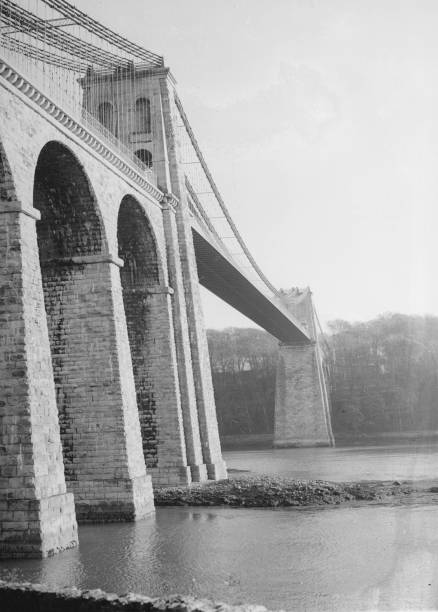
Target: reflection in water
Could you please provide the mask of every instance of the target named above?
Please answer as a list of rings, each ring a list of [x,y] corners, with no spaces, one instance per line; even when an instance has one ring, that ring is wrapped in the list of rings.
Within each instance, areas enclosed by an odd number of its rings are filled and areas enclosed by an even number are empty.
[[[54,586],[76,585],[81,588],[100,588],[121,593],[131,591],[154,595],[177,592],[239,603],[243,601],[263,603],[271,608],[324,610],[381,609],[415,609],[438,606],[437,576],[438,524],[438,507],[372,507],[313,510],[273,509],[239,509],[221,508],[206,511],[183,508],[160,508],[155,517],[127,525],[84,526],[80,530],[80,548],[43,561],[0,562],[0,577],[8,576],[8,568],[15,567],[14,579],[42,582]]]
[[[394,542],[391,560],[392,564],[385,567],[379,583],[368,588],[366,594],[373,603],[376,609],[385,609],[397,607],[401,609],[438,609],[438,563],[437,550],[438,538],[435,534],[438,518],[436,509],[423,507],[414,509],[405,508],[398,516],[394,526]],[[394,606],[394,602],[398,602],[398,606]]]
[[[438,506],[370,506],[356,508],[292,509],[158,508],[156,515],[135,523],[80,527],[80,547],[47,560],[0,562],[0,577],[12,577],[17,580],[30,580],[56,586],[76,585],[80,588],[99,588],[120,593],[131,591],[153,595],[162,595],[176,592],[227,601],[231,603],[248,602],[261,603],[271,608],[321,610],[407,609],[438,608]],[[360,454],[356,452],[342,455],[354,463]]]

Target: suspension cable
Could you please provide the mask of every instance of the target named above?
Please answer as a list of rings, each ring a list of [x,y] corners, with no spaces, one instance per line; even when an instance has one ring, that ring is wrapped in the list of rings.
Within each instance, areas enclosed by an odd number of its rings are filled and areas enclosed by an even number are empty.
[[[277,296],[279,296],[279,292],[272,284],[264,274],[257,264],[236,227],[215,183],[204,158],[201,151],[193,131],[190,125],[180,100],[175,92],[175,102],[185,127],[197,156],[214,194],[235,237],[243,251],[259,277],[268,288]]]
[[[122,50],[130,53],[137,58],[141,59],[149,64],[159,67],[164,65],[163,57],[147,50],[123,37],[100,23],[70,4],[65,0],[41,0],[51,8],[57,11],[65,17],[72,19],[76,24],[80,25],[91,33],[99,35],[103,39]]]
[[[3,0],[0,4],[0,15],[7,24],[15,28],[19,32],[25,32],[25,34],[59,49],[64,52],[69,53],[75,57],[79,57],[91,63],[112,68],[123,63],[123,58],[110,52],[106,51],[62,30],[52,27],[43,20],[32,13],[20,7],[10,0]],[[126,65],[129,62],[125,60]]]

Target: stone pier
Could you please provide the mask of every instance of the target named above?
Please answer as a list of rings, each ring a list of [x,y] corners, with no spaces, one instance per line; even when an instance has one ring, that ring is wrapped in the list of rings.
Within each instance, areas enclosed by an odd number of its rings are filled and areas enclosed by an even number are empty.
[[[334,446],[334,439],[332,431],[328,396],[323,367],[322,353],[318,341],[311,291],[307,288],[303,290],[293,289],[282,294],[284,302],[310,336],[310,341],[294,344],[279,344],[276,383],[274,447]]]
[[[44,314],[44,302],[35,225],[40,216],[38,211],[17,201],[0,200],[0,379],[1,383],[0,406],[0,558],[21,557],[45,557],[78,544],[77,528],[73,495],[66,490],[60,432],[52,372],[52,364],[46,320]],[[4,196],[5,171],[0,179],[0,187]],[[2,159],[0,171],[6,166]]]

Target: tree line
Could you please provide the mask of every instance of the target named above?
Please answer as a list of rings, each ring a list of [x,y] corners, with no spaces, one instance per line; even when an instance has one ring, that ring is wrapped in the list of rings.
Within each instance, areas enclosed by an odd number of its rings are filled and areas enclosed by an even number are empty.
[[[278,342],[270,335],[262,330],[254,329],[229,328],[222,330],[208,330],[207,334],[220,435],[271,433],[273,431],[274,415],[276,359]]]
[[[438,430],[438,317],[426,317],[389,314],[368,322],[352,324],[344,321],[331,322],[326,361],[329,372],[328,380],[332,407],[332,420],[335,433],[356,435],[360,434],[397,433]]]
[[[329,333],[321,339],[325,357],[334,435],[349,437],[387,433],[400,433],[438,430],[438,317],[387,314],[367,322],[355,323],[339,320],[329,323]],[[209,330],[208,337],[219,426],[222,435],[236,434],[269,433],[273,432],[275,392],[275,378],[278,342],[271,336],[262,330],[229,328],[221,331]]]

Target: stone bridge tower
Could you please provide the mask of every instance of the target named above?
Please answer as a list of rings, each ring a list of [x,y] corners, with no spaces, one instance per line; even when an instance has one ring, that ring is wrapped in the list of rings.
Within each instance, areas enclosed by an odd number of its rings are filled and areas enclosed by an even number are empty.
[[[316,324],[316,317],[310,289],[293,288],[287,291],[282,291],[282,298],[285,304],[309,334],[312,342],[292,345],[280,344],[278,358],[276,384],[275,413],[274,447],[334,446],[334,439],[332,431],[328,396],[323,367],[323,356],[319,345]]]
[[[160,284],[149,264],[143,278],[137,278],[138,263],[132,247],[137,224],[128,213],[118,231],[118,255],[124,262],[121,274],[124,301],[145,455],[146,465],[155,482],[161,484],[225,478],[227,474],[221,453],[208,349],[201,302],[198,277],[184,176],[181,161],[181,144],[178,138],[178,125],[181,121],[176,105],[175,82],[169,69],[165,67],[152,68],[130,65],[112,72],[94,73],[90,70],[82,80],[84,109],[123,143],[129,152],[135,154],[144,165],[145,173],[152,168],[159,189],[169,196],[162,204],[169,286]],[[145,323],[144,318],[159,320],[161,312],[167,308],[171,304],[179,393],[178,401],[181,405],[181,420],[169,418],[168,428],[163,421],[157,424],[154,409],[155,401],[165,404],[169,402],[169,397],[157,397],[157,390],[161,387],[166,363],[158,358],[151,361],[152,339],[144,347],[138,325]],[[157,427],[164,431],[168,447],[167,460],[170,464],[176,459],[171,439],[183,438],[189,471],[188,477],[179,470],[179,475],[172,475],[168,468],[163,467],[154,449]],[[138,296],[144,291],[143,306],[139,306]],[[142,256],[151,260],[146,248]],[[152,327],[146,320],[146,328]],[[165,326],[172,324],[167,320]]]

